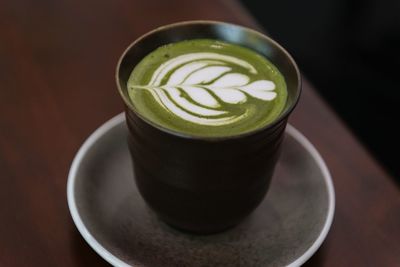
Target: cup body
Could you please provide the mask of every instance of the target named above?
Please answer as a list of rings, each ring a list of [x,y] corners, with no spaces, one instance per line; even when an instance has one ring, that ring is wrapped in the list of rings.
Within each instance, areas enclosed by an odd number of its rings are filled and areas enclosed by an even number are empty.
[[[129,131],[128,143],[132,158],[136,183],[142,196],[150,208],[165,222],[179,229],[204,234],[217,232],[234,226],[254,210],[264,197],[268,189],[278,157],[288,117],[297,103],[301,89],[301,83],[299,71],[293,59],[281,46],[267,36],[247,28],[227,23],[207,21],[190,21],[164,26],[146,34],[131,44],[123,54],[118,64],[116,76],[118,89],[125,103],[126,118]],[[275,121],[254,131],[234,136],[222,137],[202,137],[184,134],[167,129],[153,123],[137,112],[129,99],[127,88],[127,82],[134,67],[148,54],[162,45],[189,39],[217,39],[249,48],[265,56],[278,68],[285,78],[288,91],[288,99],[285,109]]]

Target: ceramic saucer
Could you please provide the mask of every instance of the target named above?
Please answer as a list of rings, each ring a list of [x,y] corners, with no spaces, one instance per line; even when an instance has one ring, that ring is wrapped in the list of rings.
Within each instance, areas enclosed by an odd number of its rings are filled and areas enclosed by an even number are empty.
[[[334,212],[334,190],[329,172],[323,160],[315,148],[298,130],[288,125],[280,159],[267,196],[257,209],[238,226],[218,234],[202,236],[183,233],[172,228],[160,221],[146,206],[138,192],[134,182],[131,162],[127,144],[127,131],[124,115],[120,114],[107,122],[98,129],[87,139],[78,152],[73,162],[69,173],[67,190],[68,204],[73,220],[82,236],[95,251],[108,262],[116,266],[288,266],[298,266],[302,264],[314,254],[325,238],[330,228]]]

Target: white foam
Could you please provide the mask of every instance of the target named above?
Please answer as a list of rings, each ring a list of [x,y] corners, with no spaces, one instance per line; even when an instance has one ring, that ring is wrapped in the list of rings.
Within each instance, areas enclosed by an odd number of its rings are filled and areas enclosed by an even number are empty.
[[[256,98],[267,101],[273,100],[277,95],[276,92],[270,92],[275,89],[275,85],[272,81],[264,80],[260,80],[241,87],[241,90]]]
[[[272,81],[266,80],[258,80],[246,85],[242,86],[242,90],[252,91],[263,90],[267,91],[271,91],[275,89],[275,85]]]
[[[194,62],[185,65],[179,68],[173,73],[171,75],[168,80],[167,85],[174,85],[181,84],[188,75],[193,72],[206,66],[208,64],[204,62]]]
[[[144,86],[133,86],[139,88],[148,89],[152,94],[158,103],[171,113],[187,121],[198,124],[205,125],[217,126],[229,124],[245,118],[247,113],[246,109],[241,115],[231,115],[227,110],[223,110],[222,103],[233,104],[238,104],[246,102],[249,96],[265,101],[271,101],[278,95],[274,91],[275,85],[272,81],[264,80],[255,81],[250,83],[250,75],[258,72],[250,63],[235,57],[214,53],[190,53],[170,59],[158,67],[154,73],[149,84]],[[248,71],[247,75],[242,73],[232,72],[232,68],[228,66],[229,64],[236,65],[241,67]],[[169,78],[165,85],[160,84],[168,74]]]
[[[235,88],[240,87],[246,85],[249,81],[249,76],[238,73],[230,73],[221,77],[211,84],[210,87],[216,89],[220,88],[224,88],[235,87]]]
[[[235,57],[214,53],[188,53],[171,59],[164,63],[160,65],[154,73],[150,82],[149,85],[159,85],[164,77],[171,71],[177,67],[183,65],[188,64],[186,63],[202,60],[219,60],[227,62],[238,65],[249,70],[250,73],[257,73],[256,69],[252,65],[245,61]]]
[[[177,104],[184,109],[202,116],[216,116],[221,115],[226,113],[226,111],[222,111],[204,108],[200,106],[194,104],[190,102],[185,98],[184,98],[178,88],[171,87],[166,89],[168,90],[167,91],[170,96],[176,103]]]
[[[180,88],[186,92],[190,97],[193,101],[205,106],[212,108],[217,108],[221,106],[219,102],[205,89],[200,87],[190,86],[181,86]]]
[[[195,85],[208,83],[217,78],[223,74],[226,73],[231,70],[231,68],[224,66],[208,66],[210,67],[203,68],[193,72],[184,80],[184,83],[190,85]]]
[[[223,102],[231,104],[237,104],[245,102],[247,98],[245,94],[239,90],[230,88],[213,88],[211,89]]]
[[[193,115],[184,110],[171,101],[168,97],[164,91],[153,90],[153,93],[158,91],[156,98],[158,102],[166,107],[168,111],[181,118],[190,122],[202,125],[217,126],[229,124],[237,121],[241,119],[246,116],[246,113],[239,116],[230,116],[219,118],[205,118]]]

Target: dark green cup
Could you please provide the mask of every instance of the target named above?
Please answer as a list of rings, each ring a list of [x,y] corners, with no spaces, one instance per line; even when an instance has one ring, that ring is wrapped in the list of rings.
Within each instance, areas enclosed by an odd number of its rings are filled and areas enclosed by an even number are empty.
[[[144,35],[132,43],[125,51],[118,62],[116,74],[117,86],[125,104],[127,124],[130,133],[128,139],[129,148],[132,156],[135,180],[142,196],[150,208],[165,222],[179,229],[204,234],[222,231],[237,224],[254,210],[264,197],[268,189],[279,154],[288,117],[294,108],[299,98],[301,89],[301,79],[299,71],[292,57],[278,44],[270,38],[251,29],[227,23],[208,21],[189,21],[169,25],[159,28]],[[285,78],[288,91],[288,99],[285,109],[275,121],[263,127],[247,133],[226,137],[202,137],[180,133],[155,124],[139,113],[129,99],[127,88],[127,81],[134,67],[148,54],[162,45],[189,39],[200,39],[198,38],[217,39],[249,48],[265,56],[278,68]]]

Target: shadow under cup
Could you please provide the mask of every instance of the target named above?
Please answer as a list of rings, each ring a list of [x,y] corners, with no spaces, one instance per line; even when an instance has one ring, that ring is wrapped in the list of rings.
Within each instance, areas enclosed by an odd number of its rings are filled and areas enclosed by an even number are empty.
[[[122,56],[117,67],[117,85],[125,104],[127,123],[130,133],[128,140],[133,162],[135,178],[139,191],[148,205],[165,222],[179,229],[203,234],[221,231],[237,224],[258,206],[267,192],[279,153],[288,117],[298,100],[301,88],[300,74],[295,63],[289,54],[279,45],[268,37],[248,28],[226,23],[203,21],[195,21],[173,24],[159,28],[141,37],[129,46]],[[184,40],[201,38],[216,39],[250,48],[266,57],[278,68],[285,78],[288,91],[288,100],[284,111],[274,122],[248,133],[226,137],[204,137],[192,136],[170,130],[154,124],[136,111],[128,96],[127,81],[135,66],[148,54],[163,45]]]

